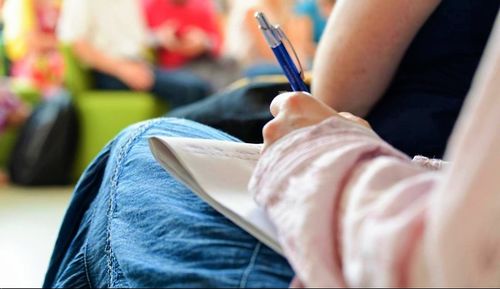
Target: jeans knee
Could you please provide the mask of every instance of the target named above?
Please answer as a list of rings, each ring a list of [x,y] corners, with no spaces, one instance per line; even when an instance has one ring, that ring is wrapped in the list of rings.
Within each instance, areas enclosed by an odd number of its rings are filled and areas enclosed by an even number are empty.
[[[154,123],[158,120],[152,119],[154,120],[149,120],[140,122],[129,126],[121,131],[115,138],[113,142],[115,143],[117,147],[121,147],[122,146],[118,144],[122,144],[127,142],[138,135],[142,131],[146,130],[150,127],[154,125]]]
[[[115,139],[112,146],[112,151],[123,150],[124,147],[130,148],[139,144],[142,146],[148,146],[148,142],[149,138],[156,136],[177,137],[231,141],[239,142],[239,140],[223,132],[202,124],[186,119],[164,117],[147,121],[145,121],[131,126],[123,130]]]
[[[122,147],[127,143],[133,143],[143,139],[148,139],[153,136],[165,135],[166,136],[189,137],[195,134],[208,134],[215,129],[193,121],[185,119],[163,117],[160,118],[144,121],[130,126],[122,130],[117,136],[114,141],[116,147]]]

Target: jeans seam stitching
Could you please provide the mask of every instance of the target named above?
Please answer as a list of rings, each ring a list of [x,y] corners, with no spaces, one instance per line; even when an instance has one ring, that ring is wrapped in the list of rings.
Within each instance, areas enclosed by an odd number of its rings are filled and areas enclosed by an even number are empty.
[[[89,268],[87,260],[87,252],[88,244],[86,240],[84,245],[83,252],[83,258],[85,273],[87,284],[89,288],[93,288],[92,283],[90,279]]]
[[[137,142],[137,139],[141,136],[151,127],[159,121],[152,120],[146,123],[136,129],[136,131],[121,148],[116,161],[116,165],[111,178],[111,187],[109,197],[108,211],[107,214],[106,243],[105,252],[107,256],[107,267],[109,278],[108,283],[109,281],[108,287],[112,288],[115,281],[113,274],[114,264],[113,259],[114,253],[111,247],[111,229],[112,217],[114,212],[115,204],[115,195],[118,188],[119,180],[120,176],[122,172],[123,164],[123,160],[125,159],[133,145]]]
[[[248,265],[247,266],[247,267],[243,273],[240,282],[239,288],[245,288],[247,284],[249,276],[251,272],[255,265],[257,257],[260,252],[262,244],[259,242],[258,241],[254,249]]]
[[[84,264],[87,281],[88,282],[89,288],[93,288],[90,276],[90,272],[89,268],[90,268],[88,260],[88,239],[86,239],[84,245]],[[94,223],[95,215],[96,210],[94,209],[93,208],[90,214],[89,228],[91,228],[92,227]]]

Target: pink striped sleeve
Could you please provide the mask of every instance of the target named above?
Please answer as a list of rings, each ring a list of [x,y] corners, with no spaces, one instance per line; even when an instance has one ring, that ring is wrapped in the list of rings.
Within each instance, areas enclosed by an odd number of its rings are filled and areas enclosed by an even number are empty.
[[[500,148],[500,29],[497,33],[489,49],[489,56],[483,64],[451,142],[447,158],[452,161],[441,170],[442,163],[424,159],[411,160],[384,142],[371,131],[339,117],[331,118],[318,125],[293,132],[269,148],[260,160],[249,187],[259,203],[265,207],[278,229],[284,250],[299,279],[295,284],[309,287],[360,286],[381,287],[391,286],[488,287],[500,285],[500,191],[499,186]]]
[[[389,172],[394,169],[386,167],[393,161],[402,166],[397,172],[401,178],[424,172],[422,168],[411,163],[410,159],[380,140],[376,133],[336,116],[315,127],[303,129],[289,136],[270,149],[259,164],[250,186],[256,197],[257,201],[265,206],[278,226],[286,253],[297,272],[300,279],[308,286],[342,286],[348,284],[350,280],[345,275],[347,264],[343,260],[348,249],[342,241],[344,228],[342,220],[344,217],[346,194],[353,178],[360,179],[358,169],[376,158],[381,161],[377,166],[380,172]],[[379,191],[375,189],[368,198],[374,198]],[[373,186],[373,183],[365,186]]]

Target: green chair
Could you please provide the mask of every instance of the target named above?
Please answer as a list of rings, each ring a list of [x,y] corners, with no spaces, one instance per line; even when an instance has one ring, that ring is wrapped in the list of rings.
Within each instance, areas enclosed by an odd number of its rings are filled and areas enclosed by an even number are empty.
[[[79,137],[79,145],[76,158],[75,169],[75,176],[79,176],[87,166],[104,146],[118,133],[127,126],[145,120],[160,116],[166,112],[167,108],[166,104],[158,100],[152,94],[126,91],[103,91],[93,90],[91,75],[88,69],[74,57],[72,50],[69,46],[63,46],[62,51],[65,61],[65,85],[74,98],[80,124]]]
[[[5,43],[4,41],[3,30],[0,34],[0,74],[2,77],[6,77],[8,74],[9,67],[8,66],[8,60],[6,56],[5,49]]]
[[[9,156],[15,142],[17,134],[17,131],[13,130],[9,130],[5,132],[0,136],[0,168],[5,168],[7,164]]]

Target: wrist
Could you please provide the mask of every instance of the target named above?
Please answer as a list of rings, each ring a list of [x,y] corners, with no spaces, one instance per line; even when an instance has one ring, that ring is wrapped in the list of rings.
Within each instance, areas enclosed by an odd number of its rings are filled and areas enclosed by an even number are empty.
[[[125,67],[126,63],[125,61],[118,59],[112,59],[110,62],[110,71],[106,72],[113,76],[122,80],[124,71],[126,71]]]

